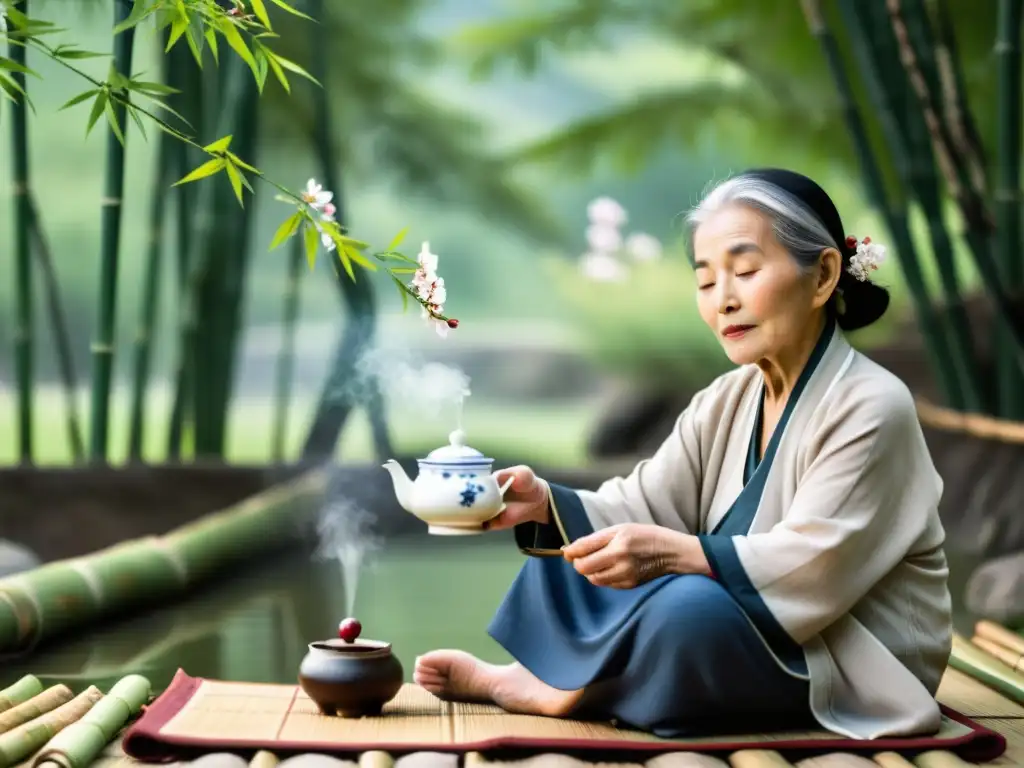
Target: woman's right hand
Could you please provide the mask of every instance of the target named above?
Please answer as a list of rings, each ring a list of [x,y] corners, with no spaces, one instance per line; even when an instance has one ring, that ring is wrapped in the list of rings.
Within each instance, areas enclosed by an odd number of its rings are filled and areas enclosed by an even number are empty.
[[[549,490],[546,482],[537,476],[530,467],[522,465],[496,471],[495,477],[500,487],[512,477],[512,482],[504,495],[505,510],[484,524],[486,530],[499,530],[511,528],[517,525],[530,522],[545,524],[549,522]]]

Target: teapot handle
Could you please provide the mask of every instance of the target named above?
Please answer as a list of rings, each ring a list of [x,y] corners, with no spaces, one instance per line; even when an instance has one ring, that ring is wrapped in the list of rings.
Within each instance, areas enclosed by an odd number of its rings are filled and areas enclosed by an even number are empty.
[[[499,486],[499,496],[503,498],[505,494],[512,484],[515,478],[514,479],[514,475],[508,478],[504,483]]]

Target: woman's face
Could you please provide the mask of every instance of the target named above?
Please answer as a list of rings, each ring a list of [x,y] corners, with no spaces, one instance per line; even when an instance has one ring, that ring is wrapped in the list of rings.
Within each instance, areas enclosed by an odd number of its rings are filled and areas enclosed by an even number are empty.
[[[828,250],[817,269],[803,271],[795,260],[777,241],[769,219],[748,206],[735,205],[724,208],[700,225],[694,235],[694,248],[698,306],[702,318],[716,335],[731,361],[738,365],[778,359],[788,346],[800,345],[810,333],[817,333],[819,313],[831,294],[837,279],[839,260],[838,251]]]

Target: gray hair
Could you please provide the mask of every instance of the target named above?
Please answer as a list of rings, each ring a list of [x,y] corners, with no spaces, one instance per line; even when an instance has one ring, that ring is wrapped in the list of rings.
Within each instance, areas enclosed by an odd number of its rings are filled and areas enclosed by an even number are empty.
[[[694,258],[693,247],[694,234],[699,226],[714,214],[731,205],[747,206],[767,216],[771,223],[776,238],[802,268],[810,269],[818,263],[822,252],[828,248],[836,248],[842,253],[841,245],[836,243],[819,217],[799,199],[785,190],[757,176],[737,176],[719,184],[687,215],[688,245],[691,262]]]

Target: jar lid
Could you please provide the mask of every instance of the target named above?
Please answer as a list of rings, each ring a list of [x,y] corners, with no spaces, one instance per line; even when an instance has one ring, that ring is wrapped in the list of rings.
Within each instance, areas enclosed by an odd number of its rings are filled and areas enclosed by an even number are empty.
[[[348,642],[339,638],[331,638],[311,643],[313,647],[334,652],[356,656],[361,655],[389,655],[391,651],[391,644],[387,642],[361,638],[352,642]]]
[[[481,465],[493,463],[493,459],[485,456],[479,451],[465,444],[465,432],[461,430],[456,430],[449,434],[449,444],[438,448],[430,452],[425,459],[418,460],[422,464],[436,464]]]

